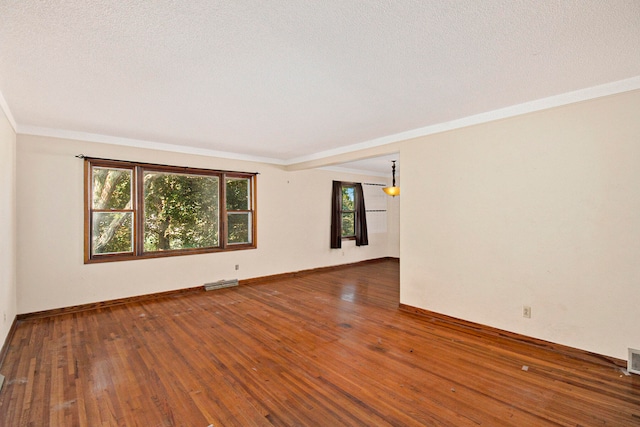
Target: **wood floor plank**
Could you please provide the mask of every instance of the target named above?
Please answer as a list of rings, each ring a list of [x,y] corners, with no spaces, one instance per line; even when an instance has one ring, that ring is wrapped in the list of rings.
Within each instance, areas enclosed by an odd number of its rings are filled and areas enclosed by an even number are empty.
[[[441,318],[431,318],[399,309],[399,263],[389,260],[306,274],[210,292],[171,293],[151,300],[132,300],[123,304],[18,321],[1,368],[6,380],[0,395],[0,426],[325,426],[627,426],[640,425],[640,377],[624,375],[614,362],[588,353],[557,351],[558,345],[539,345],[532,340]]]

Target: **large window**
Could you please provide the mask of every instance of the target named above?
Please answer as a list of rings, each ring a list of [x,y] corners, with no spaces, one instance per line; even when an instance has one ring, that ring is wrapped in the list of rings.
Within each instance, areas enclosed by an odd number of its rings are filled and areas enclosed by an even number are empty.
[[[255,248],[255,173],[218,171],[87,158],[85,162],[85,262],[97,262]]]

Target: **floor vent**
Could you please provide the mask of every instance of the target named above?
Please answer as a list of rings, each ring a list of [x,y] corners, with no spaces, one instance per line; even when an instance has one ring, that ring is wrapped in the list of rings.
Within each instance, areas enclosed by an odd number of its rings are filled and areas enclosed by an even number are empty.
[[[627,371],[632,373],[640,375],[640,350],[637,350],[629,348],[629,355]]]
[[[208,291],[225,288],[237,286],[239,285],[238,279],[232,279],[230,280],[221,280],[216,282],[206,283],[204,286],[205,290]]]
[[[2,388],[4,381],[5,377],[1,374],[0,375],[0,390],[2,390]]]

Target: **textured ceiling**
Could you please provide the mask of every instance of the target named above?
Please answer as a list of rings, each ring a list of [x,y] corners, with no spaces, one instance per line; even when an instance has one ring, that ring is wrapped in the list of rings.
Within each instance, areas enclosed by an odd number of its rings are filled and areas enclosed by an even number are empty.
[[[0,5],[0,91],[19,132],[75,132],[266,158],[286,163],[394,135],[548,97],[640,76],[640,0],[621,1],[411,0],[398,1],[362,0],[187,1],[1,0]]]

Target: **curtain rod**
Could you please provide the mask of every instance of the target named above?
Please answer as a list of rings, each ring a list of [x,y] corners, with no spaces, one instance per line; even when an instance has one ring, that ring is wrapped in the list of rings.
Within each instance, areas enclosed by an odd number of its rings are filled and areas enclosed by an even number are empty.
[[[371,183],[363,183],[363,185],[380,186],[386,186],[387,184]]]
[[[115,162],[128,163],[133,163],[138,165],[149,166],[155,166],[164,167],[169,166],[169,167],[187,170],[191,169],[208,170],[218,172],[241,173],[259,175],[259,172],[245,172],[211,169],[193,167],[170,165],[152,163],[132,161],[128,161],[115,159],[103,158],[87,156],[83,154],[79,154],[74,157],[81,159],[88,160],[98,160]]]

